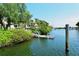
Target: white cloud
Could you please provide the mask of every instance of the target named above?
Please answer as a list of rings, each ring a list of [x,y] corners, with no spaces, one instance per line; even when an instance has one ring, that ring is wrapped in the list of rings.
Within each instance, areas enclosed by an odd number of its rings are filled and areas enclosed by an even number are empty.
[[[79,21],[79,17],[74,17],[76,16],[72,17],[74,16],[70,17],[69,17],[59,21],[60,20],[55,19],[53,20],[56,20],[51,22],[52,26],[57,27],[64,27],[66,23],[67,24],[70,24],[68,25],[73,27],[77,25],[75,24]]]

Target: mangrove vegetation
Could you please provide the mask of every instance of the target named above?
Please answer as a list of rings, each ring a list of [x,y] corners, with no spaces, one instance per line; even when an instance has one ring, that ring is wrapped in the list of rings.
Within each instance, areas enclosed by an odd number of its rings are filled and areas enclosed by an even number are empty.
[[[0,5],[0,47],[2,47],[12,45],[23,41],[32,39],[33,37],[33,35],[31,34],[39,32],[41,35],[47,35],[52,29],[52,28],[49,24],[48,22],[41,20],[37,19],[39,18],[35,19],[32,19],[32,15],[33,16],[29,11],[27,8],[27,5],[23,3],[18,3],[20,4],[16,3],[10,3],[12,4],[8,3],[10,4],[7,3],[3,4],[2,2]]]

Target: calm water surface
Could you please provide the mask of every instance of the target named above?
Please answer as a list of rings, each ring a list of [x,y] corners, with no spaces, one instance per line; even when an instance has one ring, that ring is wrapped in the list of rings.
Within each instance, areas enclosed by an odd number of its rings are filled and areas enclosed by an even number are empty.
[[[63,29],[59,29],[55,30],[52,30],[50,34],[56,38],[52,39],[39,39],[41,38],[34,39],[30,41],[19,44],[12,47],[8,47],[2,48],[0,50],[0,55],[3,56],[29,56],[27,55],[32,56],[60,56],[69,55],[73,56],[77,55],[78,57],[79,53],[79,31],[77,30],[69,30],[69,45],[70,43],[69,48],[69,53],[66,53],[65,50],[65,30]]]

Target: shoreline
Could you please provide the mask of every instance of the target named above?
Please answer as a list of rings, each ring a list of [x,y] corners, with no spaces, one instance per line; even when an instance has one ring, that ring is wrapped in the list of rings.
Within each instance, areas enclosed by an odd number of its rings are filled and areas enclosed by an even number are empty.
[[[31,34],[33,35],[31,40],[34,38],[38,38],[49,39],[53,39],[55,38],[49,35],[43,35]],[[28,40],[21,40],[19,41],[15,43],[14,41],[14,43],[12,42],[11,44],[5,45],[7,44],[1,45],[0,44],[0,48],[9,47],[22,43],[26,41],[30,41]]]

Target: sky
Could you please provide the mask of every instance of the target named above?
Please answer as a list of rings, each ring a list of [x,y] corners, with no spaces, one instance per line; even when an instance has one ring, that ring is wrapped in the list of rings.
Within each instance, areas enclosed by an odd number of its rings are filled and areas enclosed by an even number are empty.
[[[64,24],[69,24],[71,26],[75,26],[75,25],[79,20],[79,4],[75,3],[77,4],[71,3],[27,3],[26,5],[28,9],[33,16],[33,19],[36,18],[47,21],[48,23],[54,27],[63,27],[66,25]]]

